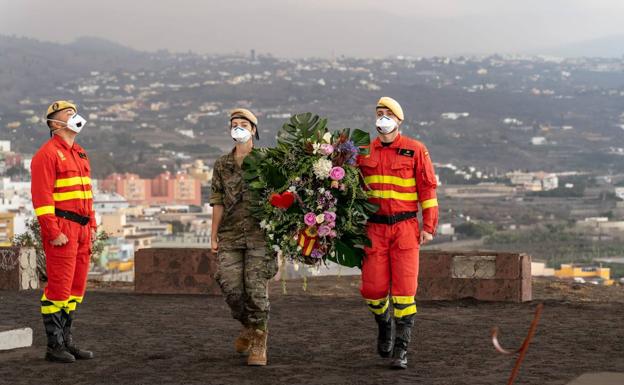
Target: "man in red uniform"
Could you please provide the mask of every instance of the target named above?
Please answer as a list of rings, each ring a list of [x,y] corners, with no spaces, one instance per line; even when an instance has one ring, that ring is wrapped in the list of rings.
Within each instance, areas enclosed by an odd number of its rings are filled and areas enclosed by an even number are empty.
[[[87,122],[78,115],[76,105],[66,101],[57,101],[48,108],[46,117],[51,137],[36,153],[31,162],[32,181],[31,190],[34,209],[41,228],[41,237],[46,258],[48,282],[41,300],[41,308],[47,339],[46,361],[69,363],[79,359],[90,359],[94,357],[92,352],[79,349],[74,343],[71,330],[77,305],[82,302],[85,291],[92,243],[95,238],[96,228],[91,187],[89,158],[83,148],[74,142],[75,138]]]
[[[371,143],[369,155],[360,157],[358,161],[371,202],[379,206],[378,211],[369,218],[367,230],[372,245],[365,249],[366,254],[362,268],[362,282],[360,291],[374,315],[379,327],[377,352],[383,357],[392,357],[391,367],[405,369],[407,365],[407,351],[416,312],[415,298],[419,264],[419,246],[433,239],[437,225],[438,215],[436,192],[437,181],[429,154],[423,143],[399,134],[399,127],[404,119],[402,108],[393,98],[381,97],[376,108],[378,138]],[[419,203],[422,210],[423,227],[421,232],[417,216]],[[389,293],[394,311],[391,315]]]

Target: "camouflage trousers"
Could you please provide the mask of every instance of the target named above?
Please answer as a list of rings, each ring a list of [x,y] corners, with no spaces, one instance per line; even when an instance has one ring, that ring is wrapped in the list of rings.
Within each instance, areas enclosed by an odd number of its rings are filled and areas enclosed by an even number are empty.
[[[218,250],[218,269],[216,275],[216,279],[220,286],[234,318],[238,320],[245,326],[266,330],[269,314],[268,281],[276,275],[278,267],[277,260],[274,255],[267,255],[265,247],[255,248],[224,250]]]

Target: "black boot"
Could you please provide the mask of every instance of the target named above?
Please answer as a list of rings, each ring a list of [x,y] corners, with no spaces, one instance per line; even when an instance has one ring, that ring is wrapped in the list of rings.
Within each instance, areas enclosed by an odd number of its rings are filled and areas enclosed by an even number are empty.
[[[397,369],[407,369],[407,351],[409,343],[411,339],[411,331],[414,324],[414,314],[396,319],[396,337],[392,357],[391,367]]]
[[[74,318],[74,311],[67,313],[63,311],[64,324],[63,329],[63,334],[64,338],[65,346],[68,352],[76,358],[74,359],[84,360],[93,359],[94,357],[93,352],[79,349],[75,344],[73,338],[71,329]]]
[[[391,356],[393,349],[395,335],[394,337],[395,328],[394,317],[391,316],[389,309],[387,309],[384,313],[379,315],[375,315],[375,319],[378,325],[378,331],[377,348],[378,354],[382,357],[387,358]]]
[[[72,363],[75,361],[75,357],[67,351],[64,343],[63,330],[63,317],[62,315],[63,311],[59,311],[51,314],[43,314],[43,319],[47,340],[47,348],[45,357],[46,361],[64,363]]]

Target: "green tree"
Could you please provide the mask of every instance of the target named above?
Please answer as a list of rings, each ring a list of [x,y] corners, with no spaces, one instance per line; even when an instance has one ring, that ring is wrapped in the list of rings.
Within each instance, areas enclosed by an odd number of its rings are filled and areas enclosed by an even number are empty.
[[[492,224],[480,222],[467,222],[456,226],[455,231],[468,237],[474,237],[479,238],[493,234],[496,230],[496,225]]]

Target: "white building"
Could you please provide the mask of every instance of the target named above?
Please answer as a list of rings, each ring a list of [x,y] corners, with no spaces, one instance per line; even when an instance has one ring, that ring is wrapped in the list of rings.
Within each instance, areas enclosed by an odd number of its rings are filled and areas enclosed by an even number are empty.
[[[441,118],[447,120],[457,120],[461,118],[465,118],[470,116],[471,115],[467,112],[463,112],[459,113],[455,112],[446,112],[441,114]]]
[[[515,171],[506,174],[513,185],[521,186],[528,191],[547,191],[555,189],[559,187],[558,182],[558,177],[555,173],[535,172],[526,173],[526,172]]]
[[[0,152],[11,152],[11,142],[7,140],[0,140]]]
[[[94,209],[97,213],[101,214],[114,213],[120,210],[128,208],[129,204],[127,200],[122,196],[116,193],[98,193],[94,195]]]

